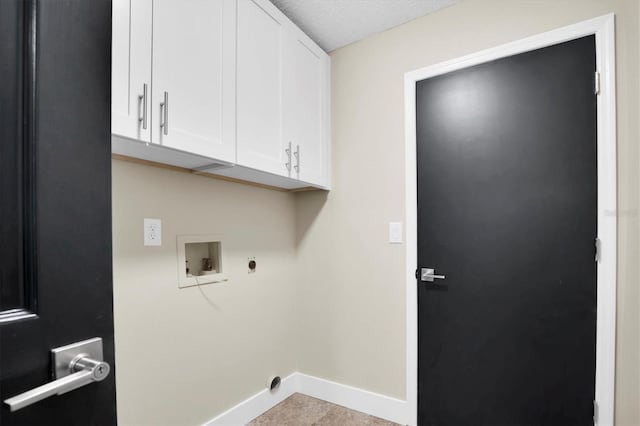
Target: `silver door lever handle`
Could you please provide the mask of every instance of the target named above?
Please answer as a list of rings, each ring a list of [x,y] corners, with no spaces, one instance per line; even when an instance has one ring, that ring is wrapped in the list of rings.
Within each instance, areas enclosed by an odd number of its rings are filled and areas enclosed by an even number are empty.
[[[94,382],[98,382],[103,380],[110,374],[110,365],[106,362],[90,358],[85,352],[77,355],[67,363],[68,369],[66,375],[53,381],[25,392],[4,401],[9,407],[10,411],[13,412],[40,401],[51,396],[62,394]],[[100,340],[100,354],[99,358],[102,358],[101,353],[101,339],[91,339],[94,340]]]
[[[436,279],[440,279],[443,280],[445,279],[445,275],[435,275],[434,270],[433,268],[422,268],[421,271],[421,281],[433,282],[435,278]]]

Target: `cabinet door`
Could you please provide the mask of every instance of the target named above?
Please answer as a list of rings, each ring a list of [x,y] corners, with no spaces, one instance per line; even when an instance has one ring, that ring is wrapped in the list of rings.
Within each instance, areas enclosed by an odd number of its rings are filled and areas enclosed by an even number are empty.
[[[153,0],[153,104],[152,113],[154,120],[152,135],[154,143],[207,157],[233,162],[235,158],[235,20],[236,9],[234,0]]]
[[[151,95],[151,50],[152,22],[152,0],[113,0],[112,5],[112,133],[131,138],[149,142],[151,133],[150,99]]]
[[[294,33],[288,37],[284,56],[285,78],[284,94],[285,108],[285,138],[293,144],[293,176],[307,182],[319,185],[328,185],[328,115],[327,111],[328,93],[328,56],[316,46],[303,37]]]
[[[287,147],[282,132],[282,79],[283,27],[282,16],[273,5],[267,1],[253,0],[238,0],[238,11],[237,94],[237,164],[284,176],[289,176],[288,156],[285,151]]]

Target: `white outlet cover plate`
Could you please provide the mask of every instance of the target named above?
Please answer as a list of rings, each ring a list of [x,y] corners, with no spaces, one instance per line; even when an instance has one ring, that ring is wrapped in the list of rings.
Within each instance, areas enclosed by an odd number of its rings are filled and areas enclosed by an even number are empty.
[[[162,236],[161,227],[161,219],[144,218],[144,246],[161,246],[161,234]]]
[[[389,222],[389,243],[395,244],[399,244],[403,242],[403,222]]]

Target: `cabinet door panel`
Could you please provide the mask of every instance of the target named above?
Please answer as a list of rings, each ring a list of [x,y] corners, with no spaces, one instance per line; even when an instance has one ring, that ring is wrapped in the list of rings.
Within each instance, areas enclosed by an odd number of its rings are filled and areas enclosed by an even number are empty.
[[[286,165],[285,143],[282,133],[282,74],[283,26],[279,19],[280,15],[274,12],[274,7],[266,2],[255,2],[251,0],[239,0],[238,4],[237,107],[237,163],[245,166],[285,176],[290,175]]]
[[[151,95],[151,48],[152,26],[152,0],[113,0],[112,7],[112,133],[131,138],[149,142],[151,137],[150,99]],[[143,108],[145,104],[144,100],[139,98],[143,93],[145,83],[147,87],[146,112]],[[140,120],[146,114],[146,130]]]
[[[302,37],[289,37],[285,53],[285,134],[287,139],[292,141],[294,152],[298,152],[298,157],[293,159],[294,166],[299,166],[293,176],[310,183],[325,185],[327,180],[327,124],[326,109],[327,93],[326,76],[328,59],[323,52],[319,52],[313,46],[309,46]]]
[[[153,142],[170,147],[212,158],[233,162],[235,158],[235,6],[234,0],[153,0],[153,135]],[[166,111],[160,106],[165,98],[165,91],[168,99]],[[161,126],[166,120],[166,127]]]

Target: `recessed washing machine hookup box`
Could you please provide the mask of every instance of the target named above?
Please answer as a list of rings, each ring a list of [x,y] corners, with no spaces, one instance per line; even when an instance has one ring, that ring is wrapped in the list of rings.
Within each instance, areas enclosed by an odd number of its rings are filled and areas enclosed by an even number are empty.
[[[178,235],[177,242],[179,288],[210,284],[227,282],[228,278],[224,273],[223,241],[220,235]]]

